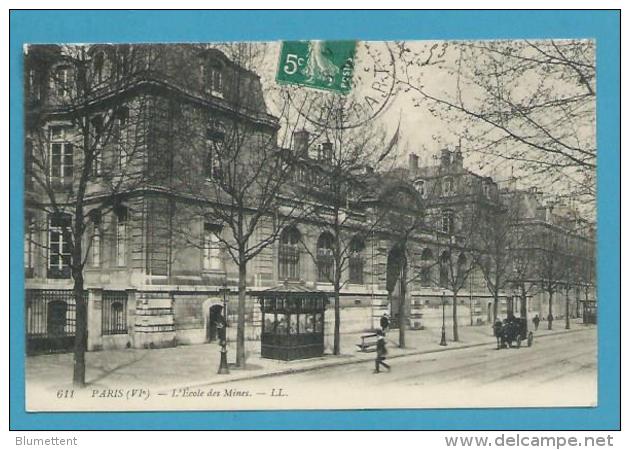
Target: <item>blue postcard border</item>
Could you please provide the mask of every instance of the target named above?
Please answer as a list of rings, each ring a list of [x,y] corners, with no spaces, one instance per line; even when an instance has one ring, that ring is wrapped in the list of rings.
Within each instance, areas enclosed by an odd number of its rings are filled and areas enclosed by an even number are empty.
[[[14,430],[65,430],[115,429],[124,430],[195,429],[384,429],[468,430],[543,429],[589,430],[618,429],[620,425],[620,11],[559,11],[275,11],[20,11],[10,13],[10,268],[10,380],[10,428]],[[593,408],[550,408],[426,410],[298,411],[199,412],[111,413],[26,413],[24,399],[23,248],[23,136],[22,47],[24,43],[68,42],[158,42],[303,39],[314,38],[376,40],[417,39],[579,38],[595,38],[597,43],[598,237],[599,359],[598,406]]]

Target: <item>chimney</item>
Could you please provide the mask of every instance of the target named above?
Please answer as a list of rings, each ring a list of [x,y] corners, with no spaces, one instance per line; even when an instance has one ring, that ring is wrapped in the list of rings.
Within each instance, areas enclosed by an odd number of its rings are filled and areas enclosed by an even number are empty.
[[[452,160],[453,166],[457,169],[463,169],[463,157],[460,146],[459,146],[453,154],[453,162]]]
[[[440,163],[441,167],[446,167],[450,166],[451,160],[451,152],[446,148],[441,150]]]
[[[294,132],[293,138],[294,150],[297,156],[308,158],[309,139],[310,135],[308,131],[304,129]]]
[[[417,154],[413,153],[410,153],[409,156],[409,169],[411,172],[416,171],[417,171],[418,167],[418,158]]]
[[[327,141],[321,144],[321,159],[325,160],[326,161],[332,161],[333,157],[333,145],[332,143]]]

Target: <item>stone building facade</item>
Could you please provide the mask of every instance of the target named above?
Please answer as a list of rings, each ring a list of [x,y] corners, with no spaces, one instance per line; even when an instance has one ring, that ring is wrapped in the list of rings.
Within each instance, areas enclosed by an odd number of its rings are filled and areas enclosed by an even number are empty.
[[[97,45],[67,49],[54,46],[31,46],[25,56],[26,131],[25,142],[25,240],[24,251],[27,346],[30,352],[71,349],[75,323],[70,256],[77,194],[84,193],[83,273],[88,310],[88,349],[149,348],[206,342],[217,338],[213,324],[218,305],[228,304],[228,322],[235,323],[238,270],[217,236],[230,234],[223,224],[208,220],[198,212],[222,200],[213,196],[217,174],[215,162],[232,122],[239,121],[250,145],[276,145],[280,121],[267,111],[260,78],[216,49],[192,45]],[[373,208],[393,207],[409,215],[418,213],[407,205],[425,205],[422,223],[406,240],[408,271],[406,289],[408,326],[422,329],[425,314],[452,300],[441,259],[446,248],[467,266],[474,263],[464,225],[472,216],[472,205],[496,206],[503,198],[495,182],[464,169],[461,150],[443,151],[438,166],[420,167],[414,154],[407,167],[387,174],[366,173],[366,187],[373,195],[375,201],[346,207],[352,219],[344,232],[352,254],[344,271],[341,295],[341,329],[343,334],[373,329],[384,311],[396,317],[402,281],[389,275],[399,256],[399,236],[384,224],[365,232]],[[260,313],[254,292],[287,281],[332,293],[330,279],[330,237],[320,224],[306,218],[280,231],[278,238],[249,263],[247,281],[246,338],[259,339]],[[462,322],[488,323],[490,296],[478,271],[473,269],[458,293],[458,301],[469,308]],[[322,143],[318,156],[301,155],[306,159],[325,166],[330,144]],[[273,217],[264,218],[252,238],[259,239],[271,233]],[[293,151],[300,154],[300,144],[309,138],[305,131],[295,134]],[[592,257],[592,240],[579,238],[585,249],[585,259]],[[326,315],[326,333],[331,334],[333,314]],[[504,312],[507,307],[507,293],[500,295]],[[236,333],[232,325],[228,339]]]

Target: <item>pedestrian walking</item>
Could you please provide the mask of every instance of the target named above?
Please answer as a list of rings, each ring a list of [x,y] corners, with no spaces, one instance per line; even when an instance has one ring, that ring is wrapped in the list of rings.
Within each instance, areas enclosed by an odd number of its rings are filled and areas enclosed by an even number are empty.
[[[539,326],[540,320],[540,319],[537,313],[532,320],[534,326],[536,332]]]
[[[383,333],[384,334],[388,331],[389,327],[389,318],[387,313],[384,313],[381,318],[380,320],[380,324],[381,330]]]
[[[391,371],[391,367],[386,363],[384,362],[386,358],[387,352],[385,337],[383,332],[380,329],[377,333],[377,340],[376,353],[377,355],[375,361],[375,368],[374,373],[380,373],[380,365],[384,366],[388,371]]]

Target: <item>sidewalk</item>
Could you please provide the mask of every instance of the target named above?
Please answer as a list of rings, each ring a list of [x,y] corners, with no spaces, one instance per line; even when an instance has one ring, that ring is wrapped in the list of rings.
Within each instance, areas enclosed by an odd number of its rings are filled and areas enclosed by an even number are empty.
[[[328,354],[318,358],[286,362],[260,358],[260,341],[250,341],[246,342],[247,362],[246,368],[238,369],[230,366],[230,374],[217,375],[220,355],[218,344],[213,343],[152,350],[138,349],[92,352],[86,354],[87,369],[86,378],[89,388],[126,387],[132,386],[158,388],[190,387],[314,370],[332,366],[358,363],[373,359],[375,354],[358,352],[356,347],[362,333],[341,335],[341,355],[335,356]],[[441,324],[427,317],[427,328],[423,330],[406,330],[406,349],[398,349],[398,329],[387,334],[389,358],[485,345],[493,346],[496,342],[488,325],[474,326],[460,323],[460,342],[452,342],[452,329],[447,321],[447,347],[440,346]],[[34,356],[26,358],[26,384],[54,390],[71,386],[72,373],[72,353]],[[573,332],[590,328],[581,324],[579,320],[572,323],[571,330],[564,330],[564,321],[554,322],[554,331],[546,330],[547,323],[543,321],[535,333],[534,346],[537,338],[560,333]],[[228,350],[228,360],[233,363],[235,356],[234,343],[230,343]]]

